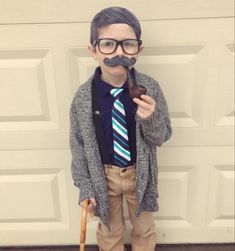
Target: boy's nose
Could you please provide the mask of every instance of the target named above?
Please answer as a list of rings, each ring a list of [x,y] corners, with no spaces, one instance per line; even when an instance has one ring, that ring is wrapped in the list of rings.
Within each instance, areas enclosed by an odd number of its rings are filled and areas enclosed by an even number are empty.
[[[117,47],[116,52],[115,50],[116,55],[123,55],[124,53],[124,52],[121,45],[119,44]]]

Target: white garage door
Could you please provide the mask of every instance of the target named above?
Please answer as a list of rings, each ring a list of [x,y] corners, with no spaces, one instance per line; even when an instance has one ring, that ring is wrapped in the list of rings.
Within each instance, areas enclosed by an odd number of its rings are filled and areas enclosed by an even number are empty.
[[[160,170],[160,210],[156,215],[158,243],[212,242],[234,242],[234,174],[233,151],[234,100],[233,92],[234,74],[234,8],[232,0],[189,0],[170,0],[88,1],[72,0],[68,1],[50,0],[34,1],[0,0],[0,245],[29,245],[78,244],[80,231],[80,209],[77,205],[78,191],[73,185],[70,172],[69,129],[69,107],[73,96],[80,83],[84,82],[93,71],[96,65],[86,50],[89,37],[89,23],[94,14],[104,7],[116,5],[130,8],[141,20],[145,50],[137,65],[138,69],[155,77],[160,83],[168,101],[174,132],[173,138],[158,151]],[[97,221],[93,221],[88,224],[87,244],[96,243],[95,230]],[[126,240],[130,241],[127,233]]]

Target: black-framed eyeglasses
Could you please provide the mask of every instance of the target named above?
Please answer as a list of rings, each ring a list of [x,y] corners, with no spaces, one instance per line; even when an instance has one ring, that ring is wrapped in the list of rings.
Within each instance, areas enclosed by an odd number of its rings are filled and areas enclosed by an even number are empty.
[[[137,54],[140,50],[140,46],[142,43],[142,41],[141,40],[133,39],[127,39],[118,41],[118,40],[107,38],[96,39],[93,45],[94,47],[97,45],[100,52],[100,53],[105,54],[111,54],[115,52],[119,44],[120,44],[123,50],[126,54],[131,55]]]

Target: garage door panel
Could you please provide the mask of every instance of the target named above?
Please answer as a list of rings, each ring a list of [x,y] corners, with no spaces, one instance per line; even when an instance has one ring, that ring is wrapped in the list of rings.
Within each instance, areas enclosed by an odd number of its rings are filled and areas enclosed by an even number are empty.
[[[230,165],[216,165],[211,169],[210,190],[209,192],[211,196],[208,203],[210,206],[208,210],[208,222],[210,226],[215,221],[222,222],[223,225],[225,222],[229,223],[229,220],[234,220],[234,188],[233,190],[234,182],[234,166]]]
[[[42,0],[39,2],[32,2],[29,0],[21,0],[21,4],[18,4],[17,0],[1,0],[0,4],[2,11],[0,18],[0,23],[37,23],[60,22],[88,22],[92,19],[93,15],[103,8],[117,5],[117,1],[101,1],[89,0],[85,2],[82,1],[70,0],[69,4],[64,4],[64,2],[60,0]],[[216,17],[233,16],[234,14],[233,9],[234,2],[231,0],[225,0],[222,2],[219,0],[210,1],[210,0],[187,1],[183,0],[174,1],[168,0],[163,1],[159,0],[131,0],[127,1],[123,0],[118,0],[118,6],[122,6],[132,10],[141,20],[164,19],[200,18],[211,17]]]
[[[68,191],[72,185],[68,188],[67,181],[70,176],[69,168],[70,162],[68,156],[68,151],[54,151],[49,150],[35,151],[24,151],[5,151],[0,153],[1,162],[0,167],[0,200],[2,201],[0,209],[0,240],[2,245],[16,242],[19,245],[36,243],[40,244],[41,238],[45,233],[49,234],[47,238],[43,237],[43,243],[50,244],[51,233],[56,234],[60,231],[64,233],[66,237],[60,240],[65,241],[68,234],[71,230],[69,226],[71,212],[69,208],[69,196]],[[17,241],[19,236],[21,236],[18,243]],[[28,235],[32,237],[27,238]]]
[[[174,128],[175,127],[196,127],[194,128],[202,127],[203,121],[203,104],[202,96],[195,95],[198,93],[204,91],[202,90],[206,72],[204,71],[200,71],[200,67],[201,63],[207,60],[207,51],[204,45],[191,45],[174,45],[162,48],[159,45],[151,48],[151,56],[148,56],[150,48],[146,46],[147,52],[147,57],[144,50],[142,57],[138,60],[138,65],[142,71],[148,74],[158,80],[163,88],[165,94],[169,100],[168,104]]]
[[[177,239],[187,239],[188,242],[200,242],[199,239],[208,242],[226,242],[230,239],[233,240],[234,226],[234,176],[233,147],[201,147],[200,150],[196,147],[167,147],[159,149],[159,159],[159,199],[160,209],[156,216],[156,224],[159,241],[172,242]],[[184,165],[188,162],[188,166]]]
[[[24,49],[26,50],[5,50],[0,52],[0,79],[1,83],[0,90],[0,131],[23,130],[45,130],[58,129],[58,114],[55,87],[55,80],[51,52],[48,50],[39,50],[41,49],[30,50]]]
[[[224,45],[221,51],[221,54],[219,68],[221,69],[219,73],[218,74],[218,85],[217,100],[216,112],[215,127],[230,126],[234,126],[234,43],[224,43]]]

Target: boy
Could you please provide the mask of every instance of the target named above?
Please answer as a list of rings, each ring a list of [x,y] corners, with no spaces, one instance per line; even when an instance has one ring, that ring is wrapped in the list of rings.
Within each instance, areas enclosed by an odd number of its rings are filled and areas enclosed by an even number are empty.
[[[123,235],[125,227],[123,213],[123,197],[127,202],[130,221],[132,225],[131,239],[133,251],[151,251],[155,249],[156,238],[154,222],[152,212],[158,211],[157,196],[157,173],[156,148],[171,137],[171,128],[167,105],[162,92],[157,82],[149,76],[136,72],[132,66],[129,67],[133,79],[147,89],[147,94],[137,98],[131,99],[127,84],[127,71],[124,66],[128,60],[133,64],[137,59],[139,54],[143,49],[140,38],[141,34],[141,28],[138,20],[129,10],[119,7],[109,7],[100,12],[92,19],[89,50],[99,65],[91,78],[79,88],[73,100],[70,111],[71,125],[71,133],[70,137],[72,156],[72,172],[74,183],[80,190],[79,204],[83,207],[84,201],[89,200],[89,211],[93,210],[100,219],[97,231],[97,240],[100,251],[124,251]]]

